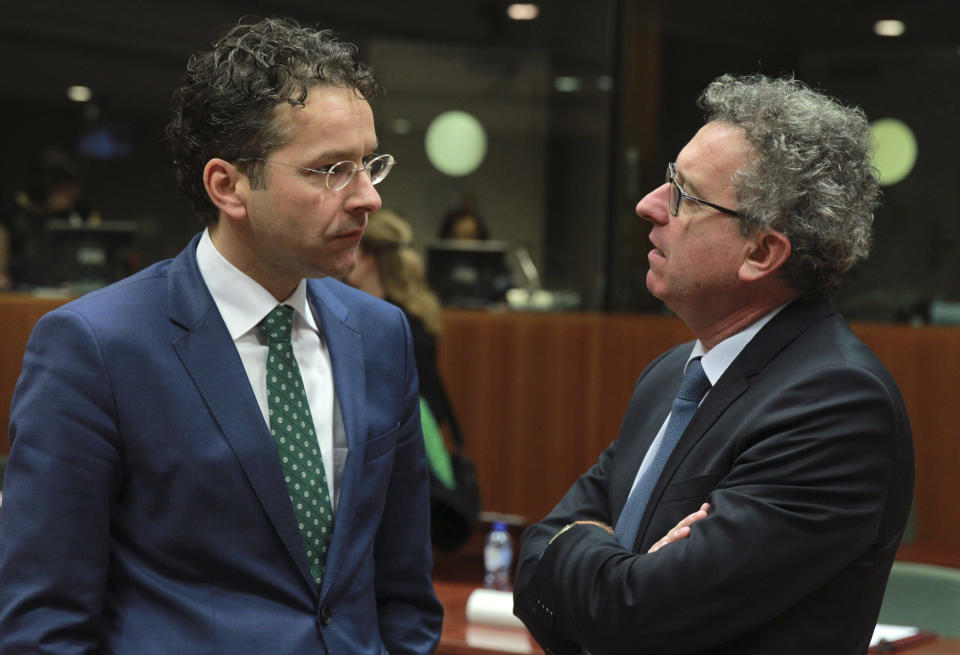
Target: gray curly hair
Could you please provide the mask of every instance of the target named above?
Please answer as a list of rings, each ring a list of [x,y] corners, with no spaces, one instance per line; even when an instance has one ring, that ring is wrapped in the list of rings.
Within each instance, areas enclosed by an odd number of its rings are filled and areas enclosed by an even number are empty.
[[[285,144],[290,137],[273,118],[274,107],[285,102],[302,108],[310,89],[318,85],[353,89],[367,100],[377,92],[377,83],[370,69],[356,60],[356,46],[338,40],[331,31],[302,27],[292,20],[271,18],[252,23],[241,20],[214,43],[211,50],[195,54],[188,62],[183,86],[175,91],[172,102],[173,117],[166,131],[173,153],[177,180],[203,223],[210,225],[217,221],[218,211],[207,195],[202,179],[204,167],[211,158],[218,157],[234,163],[249,176],[253,188],[264,188],[263,162],[256,161]]]
[[[725,74],[710,84],[701,95],[698,105],[706,111],[706,120],[724,122],[741,127],[757,153],[756,160],[733,176],[743,235],[748,236],[770,228],[784,234],[791,241],[792,253],[780,270],[781,278],[803,297],[818,297],[829,288],[837,286],[850,268],[869,253],[874,210],[879,200],[878,178],[871,160],[871,132],[863,110],[846,106],[792,78],[770,78],[760,75],[737,77]]]

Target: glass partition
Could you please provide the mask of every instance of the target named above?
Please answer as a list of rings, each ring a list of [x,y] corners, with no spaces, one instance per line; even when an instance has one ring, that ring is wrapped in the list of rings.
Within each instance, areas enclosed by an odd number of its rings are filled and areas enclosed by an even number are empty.
[[[873,255],[853,272],[835,301],[851,319],[954,323],[960,320],[960,223],[957,219],[957,131],[952,128],[960,61],[953,26],[960,10],[951,3],[888,3],[882,6],[832,6],[830,12],[790,10],[756,0],[730,6],[698,0],[679,4],[648,0],[547,0],[518,9],[505,1],[387,3],[375,0],[329,8],[304,0],[259,3],[258,15],[288,15],[304,23],[328,25],[359,46],[362,58],[374,66],[386,91],[373,101],[382,148],[397,155],[398,167],[380,188],[385,205],[413,223],[418,249],[426,253],[448,213],[457,208],[481,214],[490,238],[520,248],[527,308],[659,313],[665,310],[644,288],[648,227],[633,214],[636,201],[662,181],[663,168],[703,122],[694,102],[701,89],[719,73],[790,73],[847,102],[861,105],[872,119],[892,119],[881,127],[908,126],[910,135],[887,129],[885,139],[907,144],[906,154],[886,154],[893,166],[877,216]],[[37,0],[0,15],[0,56],[5,57],[6,84],[0,90],[0,118],[7,127],[0,176],[4,208],[25,185],[29,160],[51,146],[73,158],[87,201],[106,220],[137,226],[122,256],[126,271],[174,254],[200,226],[175,187],[163,134],[171,93],[191,52],[201,49],[245,11],[233,5],[185,2],[97,3],[97,8]]]

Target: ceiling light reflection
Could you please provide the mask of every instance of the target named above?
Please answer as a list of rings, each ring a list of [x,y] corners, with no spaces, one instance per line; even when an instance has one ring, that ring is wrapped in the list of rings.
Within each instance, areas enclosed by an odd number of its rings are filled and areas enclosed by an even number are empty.
[[[573,76],[559,76],[554,79],[553,85],[555,90],[562,93],[570,93],[580,91],[582,87],[582,82],[580,78]]]
[[[507,11],[508,16],[514,20],[533,20],[537,18],[539,14],[539,9],[538,5],[531,3],[515,3],[508,6]]]
[[[72,101],[81,103],[89,101],[92,97],[92,92],[89,87],[80,85],[72,85],[67,88],[67,97]]]
[[[905,23],[899,20],[887,19],[889,20],[878,20],[874,25],[874,33],[880,36],[893,37],[901,36],[905,31]]]

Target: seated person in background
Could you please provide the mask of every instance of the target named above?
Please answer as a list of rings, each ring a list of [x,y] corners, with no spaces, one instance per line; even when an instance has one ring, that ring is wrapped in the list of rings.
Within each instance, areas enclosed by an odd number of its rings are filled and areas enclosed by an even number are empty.
[[[618,437],[545,518],[524,532],[515,583],[515,611],[548,652],[573,655],[648,654],[866,654],[884,589],[907,518],[913,489],[913,449],[906,408],[893,378],[823,296],[868,250],[878,187],[870,156],[870,128],[862,110],[844,106],[794,80],[722,76],[708,86],[700,100],[708,121],[667,167],[666,180],[640,201],[635,213],[652,224],[647,287],[683,320],[697,338],[660,356],[639,376]],[[669,528],[706,501],[709,505],[691,527]]]
[[[67,221],[74,226],[100,224],[100,213],[86,203],[76,167],[67,155],[56,149],[46,149],[30,164],[27,173],[28,179],[21,189],[15,192],[13,199],[0,216],[0,231],[5,232],[6,244],[0,243],[0,285],[5,278],[9,286],[33,286],[50,284],[60,280],[50,280],[50,262],[46,260],[49,255],[45,248],[45,231],[49,220]]]
[[[489,235],[486,225],[478,213],[466,207],[459,207],[448,212],[445,216],[437,236],[442,239],[471,240],[487,240]]]
[[[463,437],[437,367],[437,342],[443,328],[440,302],[425,281],[423,261],[412,247],[413,233],[408,223],[395,213],[388,210],[380,210],[370,214],[366,231],[360,243],[360,255],[356,266],[345,280],[352,286],[397,305],[404,311],[411,328],[422,401],[424,432],[432,477],[432,537],[434,546],[441,550],[451,550],[461,545],[469,535],[475,519],[464,522],[448,516],[436,505],[437,493],[447,494],[437,483],[451,491],[455,485],[451,463],[439,430],[431,430],[432,425],[448,430],[457,449],[463,445]]]

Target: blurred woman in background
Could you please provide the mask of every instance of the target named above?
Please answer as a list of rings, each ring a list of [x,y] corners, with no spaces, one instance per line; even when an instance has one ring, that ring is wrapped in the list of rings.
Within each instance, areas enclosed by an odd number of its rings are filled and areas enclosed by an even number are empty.
[[[464,543],[475,525],[479,504],[472,465],[460,455],[463,438],[437,368],[437,343],[443,328],[440,301],[426,284],[424,262],[412,246],[413,232],[408,223],[395,213],[388,210],[381,210],[370,214],[366,231],[360,243],[360,254],[356,267],[345,279],[352,286],[397,305],[405,314],[410,325],[420,385],[421,407],[421,420],[431,472],[431,521],[433,546],[443,551],[453,550]],[[442,431],[447,431],[455,451],[451,457],[445,446]]]
[[[442,318],[440,302],[426,284],[423,261],[412,247],[412,229],[399,215],[388,210],[381,210],[370,214],[368,225],[360,244],[360,256],[356,267],[347,277],[347,282],[356,288],[395,304],[403,310],[411,327],[420,382],[421,395],[426,399],[438,422],[442,424],[448,420],[448,409],[442,401],[443,391],[436,365],[437,340],[442,334]]]

